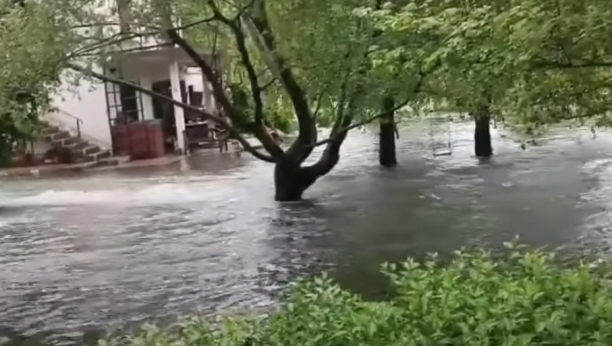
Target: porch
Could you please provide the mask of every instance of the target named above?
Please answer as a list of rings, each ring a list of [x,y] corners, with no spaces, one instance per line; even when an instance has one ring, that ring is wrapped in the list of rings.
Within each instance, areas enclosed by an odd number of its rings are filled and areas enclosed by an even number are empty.
[[[138,92],[134,87],[105,83],[105,89],[107,108],[114,155],[130,155],[136,158],[147,158],[156,157],[169,153],[186,153],[199,143],[212,143],[224,147],[216,125],[195,112],[185,112],[182,108]],[[166,47],[160,49],[116,54],[105,65],[105,74],[128,81],[180,101],[200,108],[213,114],[219,114],[219,109],[213,96],[211,87],[198,68],[194,68],[190,58],[180,48]],[[217,69],[219,64],[212,63]]]

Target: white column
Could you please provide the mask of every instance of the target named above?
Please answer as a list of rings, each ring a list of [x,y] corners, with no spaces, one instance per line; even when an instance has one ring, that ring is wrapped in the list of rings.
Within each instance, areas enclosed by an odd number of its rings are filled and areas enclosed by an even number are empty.
[[[143,113],[143,120],[150,120],[154,119],[153,100],[151,96],[141,93],[139,93],[142,101]],[[141,86],[147,89],[152,90],[152,81],[149,75],[143,75],[140,80]],[[140,103],[139,106],[140,108]]]
[[[176,129],[177,143],[177,150],[184,154],[186,153],[186,148],[184,135],[185,127],[184,109],[175,105],[174,111]],[[173,99],[180,101],[182,101],[180,87],[180,72],[178,63],[175,61],[170,63],[169,70],[172,94]]]
[[[217,113],[217,109],[213,92],[212,87],[212,85],[207,81],[206,80],[205,84],[208,91],[207,99],[206,102],[207,102],[209,106],[209,110],[211,113],[216,114]]]
[[[211,109],[208,97],[209,98],[210,91],[209,84],[207,80],[203,75],[201,79],[202,81],[202,94],[203,92],[202,99],[202,104],[205,110],[209,112],[212,112],[212,107]]]

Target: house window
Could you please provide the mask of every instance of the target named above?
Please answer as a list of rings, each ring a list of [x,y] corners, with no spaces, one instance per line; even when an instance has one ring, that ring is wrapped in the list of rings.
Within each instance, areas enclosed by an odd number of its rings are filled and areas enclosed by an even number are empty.
[[[138,95],[135,88],[129,85],[120,85],[119,90],[120,94],[121,106],[122,112],[121,113],[123,122],[128,123],[134,122],[139,120],[138,99]]]

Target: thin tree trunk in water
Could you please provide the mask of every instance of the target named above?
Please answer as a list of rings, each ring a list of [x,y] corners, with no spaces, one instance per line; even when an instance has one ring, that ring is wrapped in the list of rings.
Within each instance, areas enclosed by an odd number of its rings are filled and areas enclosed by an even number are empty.
[[[395,103],[393,97],[387,95],[382,102],[382,111],[386,113],[380,120],[379,145],[379,160],[381,166],[389,168],[397,166],[395,135],[396,134],[395,127],[395,121],[393,108]]]
[[[475,153],[476,157],[485,158],[490,158],[493,154],[493,150],[491,141],[490,128],[490,123],[491,117],[488,115],[475,115],[475,133],[474,137],[475,143]]]

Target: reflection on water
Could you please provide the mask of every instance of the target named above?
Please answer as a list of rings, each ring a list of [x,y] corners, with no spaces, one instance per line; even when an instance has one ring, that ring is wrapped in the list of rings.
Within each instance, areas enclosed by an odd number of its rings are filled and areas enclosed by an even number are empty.
[[[25,335],[51,335],[55,342],[80,340],[105,327],[127,327],[147,321],[168,322],[182,314],[199,312],[207,314],[248,309],[264,309],[274,303],[276,295],[294,276],[327,269],[343,284],[367,295],[378,295],[386,285],[377,274],[380,263],[435,251],[445,253],[465,244],[498,244],[520,234],[522,241],[538,245],[563,246],[575,254],[605,254],[612,243],[610,220],[612,182],[611,135],[601,134],[594,141],[589,131],[563,130],[553,133],[537,147],[523,151],[508,138],[495,137],[496,157],[490,162],[479,162],[472,157],[471,124],[453,124],[453,157],[432,158],[428,132],[419,124],[404,128],[398,148],[399,169],[388,171],[377,168],[375,133],[353,133],[344,147],[340,166],[308,191],[305,202],[282,204],[272,202],[272,167],[247,156],[195,156],[184,162],[155,170],[120,171],[58,179],[4,182],[0,187],[0,308],[0,335],[9,335],[8,329]]]

